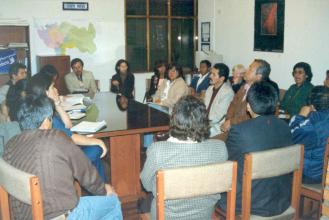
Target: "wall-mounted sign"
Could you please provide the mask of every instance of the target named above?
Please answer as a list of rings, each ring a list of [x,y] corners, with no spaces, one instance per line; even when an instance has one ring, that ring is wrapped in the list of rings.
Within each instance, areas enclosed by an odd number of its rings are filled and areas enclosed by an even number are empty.
[[[88,2],[63,2],[63,10],[67,10],[84,11],[88,11],[89,9],[89,7]]]

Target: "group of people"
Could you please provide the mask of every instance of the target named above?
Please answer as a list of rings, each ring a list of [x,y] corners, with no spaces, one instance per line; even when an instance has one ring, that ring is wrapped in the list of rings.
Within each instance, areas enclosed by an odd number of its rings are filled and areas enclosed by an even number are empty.
[[[310,65],[304,62],[297,63],[293,68],[293,75],[295,82],[286,92],[280,101],[280,91],[278,85],[270,79],[271,66],[266,60],[255,59],[246,70],[242,65],[236,65],[233,69],[233,76],[229,77],[229,68],[224,63],[218,63],[212,66],[209,61],[205,60],[200,62],[200,74],[193,78],[189,87],[183,82],[180,90],[176,86],[174,92],[181,91],[178,101],[169,102],[165,100],[158,103],[173,103],[173,109],[171,113],[169,139],[153,143],[147,150],[147,158],[140,176],[145,189],[156,196],[156,172],[161,169],[202,165],[230,160],[238,161],[238,172],[236,202],[236,213],[240,215],[242,206],[242,182],[244,154],[252,152],[285,147],[295,144],[303,144],[305,148],[303,174],[303,183],[320,183],[322,179],[324,153],[329,133],[329,71],[324,85],[315,86],[311,85],[312,73]],[[266,179],[252,181],[251,214],[267,217],[281,214],[290,206],[291,188],[292,180],[290,174]],[[174,200],[165,202],[165,210],[166,219],[210,219],[215,205],[221,210],[226,211],[226,194],[186,199]],[[172,87],[168,81],[172,78],[168,76],[162,83],[158,80],[158,88],[166,88],[156,90],[152,86],[149,92],[149,99],[159,98],[163,90],[169,94]],[[154,200],[151,207],[151,218],[155,219],[155,208]],[[279,111],[284,113],[285,119],[279,118]],[[154,78],[161,79],[161,74],[156,74]],[[157,82],[152,80],[153,85]]]
[[[0,89],[4,97],[2,105],[3,109],[2,114],[7,113],[7,121],[18,122],[21,132],[9,140],[4,148],[3,159],[13,166],[23,171],[36,175],[40,178],[45,218],[49,219],[64,215],[69,219],[122,219],[121,205],[111,185],[107,184],[107,179],[101,159],[106,155],[108,148],[102,140],[70,132],[73,123],[61,105],[62,100],[55,86],[55,81],[58,77],[58,71],[51,65],[47,65],[29,79],[26,78],[26,66],[15,62],[9,69],[10,81]],[[16,219],[31,219],[31,207],[11,197],[10,199],[12,211]],[[80,68],[84,66],[81,60],[75,58],[72,62],[73,73],[75,74],[75,68],[79,69],[75,76],[78,81],[79,85],[92,85],[89,73]],[[90,194],[95,196],[83,196],[79,198],[74,186],[74,181],[78,181],[81,187],[86,191],[86,195]],[[94,90],[87,91],[91,96]],[[80,77],[83,81],[78,80],[79,73],[81,73]],[[16,124],[8,123],[11,127]],[[75,88],[73,83],[71,88]]]
[[[193,77],[190,85],[186,85],[181,65],[173,63],[168,65],[162,61],[156,63],[149,90],[146,93],[146,100],[171,108],[169,138],[165,141],[154,142],[147,149],[147,157],[140,176],[144,188],[156,197],[156,172],[160,169],[194,166],[231,160],[238,161],[238,173],[236,203],[236,212],[241,213],[243,163],[244,155],[249,152],[285,147],[294,144],[303,144],[305,148],[303,175],[303,183],[321,183],[323,158],[327,138],[329,137],[329,71],[323,85],[314,87],[311,83],[312,73],[310,65],[304,62],[297,63],[293,68],[293,75],[295,82],[286,92],[281,101],[279,86],[270,79],[271,68],[267,60],[255,59],[246,70],[243,65],[234,65],[231,77],[229,67],[223,63],[211,64],[207,59],[200,62],[199,74]],[[62,100],[54,86],[59,73],[52,65],[46,65],[30,79],[26,79],[26,66],[16,63],[9,70],[10,79],[6,85],[0,87],[1,115],[3,121],[17,121],[23,131],[9,140],[4,149],[3,158],[14,167],[36,175],[40,178],[44,202],[45,218],[53,218],[63,214],[70,219],[122,219],[120,203],[112,187],[108,184],[101,159],[107,152],[107,147],[102,140],[77,134],[71,133],[72,122],[61,105]],[[252,182],[251,213],[262,216],[273,216],[283,213],[290,205],[291,185],[291,175],[286,175],[267,179],[262,179]],[[220,194],[195,198],[166,201],[166,219],[210,219],[215,206],[226,211],[226,194]],[[65,75],[65,81],[71,94],[81,92],[92,97],[98,91],[92,73],[83,69],[84,63],[80,58],[72,59],[71,66],[73,71]],[[117,94],[125,100],[135,98],[135,79],[126,60],[119,60],[115,66],[115,73],[110,82],[110,91]],[[13,214],[19,219],[26,219],[30,217],[31,211],[28,206],[11,197]],[[79,199],[73,187],[76,179],[84,189],[95,196],[84,196]],[[151,208],[151,215],[154,220],[156,207],[153,200]],[[284,121],[278,117],[279,111],[286,116]]]

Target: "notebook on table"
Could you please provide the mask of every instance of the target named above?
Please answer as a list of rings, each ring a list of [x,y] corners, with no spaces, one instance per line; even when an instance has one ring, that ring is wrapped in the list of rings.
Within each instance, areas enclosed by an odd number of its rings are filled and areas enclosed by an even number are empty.
[[[106,123],[103,119],[103,121],[97,122],[93,122],[83,121],[71,128],[72,133],[73,132],[82,133],[94,133],[100,130],[105,127],[106,127]]]

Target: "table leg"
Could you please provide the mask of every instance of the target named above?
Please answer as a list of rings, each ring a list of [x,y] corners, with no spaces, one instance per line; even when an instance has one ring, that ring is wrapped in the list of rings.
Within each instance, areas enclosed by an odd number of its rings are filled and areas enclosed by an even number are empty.
[[[141,193],[141,188],[139,175],[140,173],[140,134],[134,134],[130,135],[127,135],[110,137],[110,147],[111,169],[111,182],[115,190],[120,198],[125,198],[128,200],[137,200]]]

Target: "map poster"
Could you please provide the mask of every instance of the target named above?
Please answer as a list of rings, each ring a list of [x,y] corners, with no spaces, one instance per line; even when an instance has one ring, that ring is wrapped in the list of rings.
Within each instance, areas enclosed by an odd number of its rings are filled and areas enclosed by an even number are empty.
[[[85,53],[94,54],[97,49],[95,41],[96,33],[95,27],[93,23],[89,23],[85,25],[81,24],[73,24],[69,22],[64,21],[62,22],[52,22],[44,24],[37,24],[37,34],[39,39],[41,39],[43,44],[50,49],[53,49],[53,52],[57,55],[66,55],[69,49],[78,49],[81,53]]]
[[[108,22],[101,19],[53,19],[35,18],[31,30],[33,50],[32,57],[37,56],[45,56],[68,55],[71,59],[78,58],[82,59],[84,62],[84,69],[92,72],[95,78],[100,81],[100,91],[106,91],[109,87],[109,81],[114,71],[114,66],[116,61],[124,56],[124,41],[122,36],[118,34],[113,34],[113,30],[118,30],[121,26],[114,22]],[[37,72],[39,67],[35,67],[34,71]],[[120,42],[116,44],[112,42]]]

